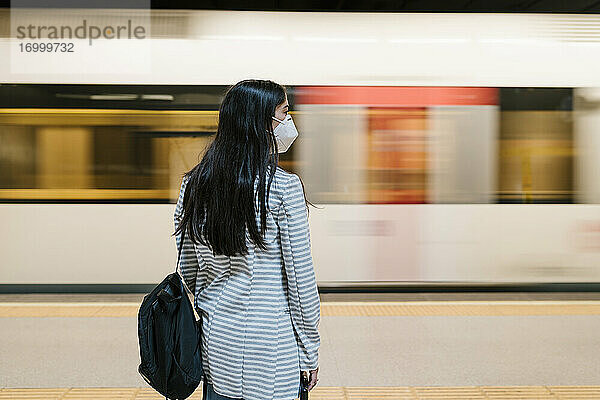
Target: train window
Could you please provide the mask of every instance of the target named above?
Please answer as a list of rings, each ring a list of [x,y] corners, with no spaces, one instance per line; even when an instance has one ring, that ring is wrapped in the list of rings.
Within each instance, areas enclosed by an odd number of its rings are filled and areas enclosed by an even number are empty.
[[[0,113],[0,202],[68,202],[72,201],[95,202],[173,202],[177,197],[182,172],[193,167],[216,132],[216,111],[119,110],[13,109]]]
[[[36,137],[35,130],[30,126],[8,125],[0,125],[0,191],[5,191],[9,189],[16,189],[20,190],[34,187],[35,183],[36,150]]]
[[[501,108],[499,142],[498,191],[498,203],[574,203],[574,176],[572,94],[572,89],[556,88],[501,88]]]
[[[427,151],[426,145],[427,135],[427,108],[383,108],[371,107],[369,111],[367,139],[367,189],[366,203],[425,203],[427,177],[426,161]]]

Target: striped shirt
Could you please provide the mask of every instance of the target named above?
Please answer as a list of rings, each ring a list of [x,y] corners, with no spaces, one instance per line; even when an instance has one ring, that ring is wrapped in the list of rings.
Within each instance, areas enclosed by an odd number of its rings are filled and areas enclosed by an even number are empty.
[[[301,371],[316,369],[318,365],[320,304],[312,258],[308,218],[302,185],[297,175],[277,167],[271,186],[268,203],[271,212],[267,211],[267,227],[264,238],[268,249],[263,250],[253,244],[246,228],[247,255],[228,256],[214,255],[208,247],[201,244],[194,244],[186,233],[180,263],[183,277],[194,296],[196,309],[203,318],[202,356],[207,382],[212,384],[216,393],[229,397],[251,400],[284,400],[297,398]],[[182,182],[174,217],[176,230],[182,215],[183,199],[188,179],[186,176]],[[260,228],[260,213],[256,211],[256,223]],[[179,249],[180,235],[176,236],[176,244]],[[255,206],[258,211],[258,200],[255,195]],[[258,183],[256,178],[254,188],[256,194]]]

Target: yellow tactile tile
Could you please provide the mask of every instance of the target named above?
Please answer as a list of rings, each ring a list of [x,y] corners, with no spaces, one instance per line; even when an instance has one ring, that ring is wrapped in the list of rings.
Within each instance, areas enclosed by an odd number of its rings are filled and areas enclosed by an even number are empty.
[[[414,394],[416,398],[421,399],[427,398],[428,399],[463,399],[467,398],[472,399],[486,399],[486,396],[480,388],[476,386],[466,386],[462,387],[413,387]]]
[[[321,302],[321,316],[357,316],[366,317],[389,316],[512,316],[543,315],[600,315],[600,301],[576,301],[427,301],[419,302],[415,301],[405,302]],[[49,303],[30,303],[5,302],[0,304],[0,318],[21,317],[128,317],[137,316],[140,304],[136,303],[63,303],[59,302]]]
[[[136,398],[140,388],[71,388],[64,396],[62,399],[74,400],[85,399],[126,399],[128,400]]]
[[[600,386],[458,386],[456,387],[317,387],[311,391],[309,397],[313,400],[436,400],[444,399],[459,400],[479,399],[500,400],[515,400],[520,399],[551,400],[600,399]],[[3,388],[0,391],[0,399],[27,400],[89,400],[93,399],[161,400],[165,398],[151,388]],[[200,386],[193,395],[188,398],[191,400],[202,400],[202,391]]]
[[[0,317],[126,317],[137,316],[140,304],[134,303],[33,303],[29,302],[25,303],[8,303],[0,303]]]
[[[409,387],[345,387],[344,390],[346,397],[342,398],[345,400],[358,400],[393,399],[412,400],[416,398],[413,390]]]
[[[420,302],[412,301],[410,302],[342,302],[322,303],[322,315],[327,316],[459,316],[494,316],[517,315],[596,315],[600,314],[600,301],[426,301]]]
[[[347,400],[345,388],[339,387],[316,387],[310,391],[309,396],[310,400]]]
[[[42,389],[34,388],[20,388],[10,389],[2,388],[0,391],[0,399],[29,399],[52,400],[56,400],[64,398],[65,393],[70,389],[66,388],[40,388]]]

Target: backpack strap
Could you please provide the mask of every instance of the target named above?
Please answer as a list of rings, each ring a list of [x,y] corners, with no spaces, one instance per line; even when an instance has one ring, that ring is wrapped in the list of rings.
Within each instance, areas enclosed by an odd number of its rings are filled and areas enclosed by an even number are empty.
[[[181,231],[181,236],[178,254],[178,257],[176,267],[176,272],[178,272],[180,263],[180,259],[182,252],[184,240],[185,236],[184,237],[185,231],[185,227],[183,227]]]
[[[183,228],[181,232],[181,236],[179,250],[177,263],[176,267],[176,271],[180,276],[186,295],[191,303],[194,313],[196,321],[199,321],[201,318],[196,309],[195,304],[195,294],[191,292],[186,283],[181,270],[180,265],[180,260],[182,252],[185,235],[185,228]]]

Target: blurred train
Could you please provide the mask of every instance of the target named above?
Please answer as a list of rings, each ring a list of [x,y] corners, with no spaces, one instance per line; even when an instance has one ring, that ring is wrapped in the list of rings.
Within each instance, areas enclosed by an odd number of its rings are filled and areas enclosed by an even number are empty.
[[[600,101],[600,78],[595,74],[600,48],[598,17],[578,15],[299,13],[152,10],[148,19],[152,25],[151,73],[137,73],[121,58],[100,73],[86,71],[82,63],[78,73],[64,74],[59,65],[46,65],[43,71],[17,69],[13,61],[0,63],[0,291],[33,290],[40,285],[54,285],[62,290],[73,284],[86,290],[133,291],[149,288],[175,268],[176,252],[173,236],[173,211],[183,173],[198,162],[216,130],[219,103],[228,86],[244,78],[272,79],[287,86],[289,103],[300,135],[288,152],[281,155],[281,166],[303,178],[307,198],[319,207],[310,209],[311,243],[318,283],[322,288],[403,284],[600,283]],[[85,11],[62,10],[61,23],[75,23]],[[8,51],[17,39],[2,31],[0,50]],[[43,18],[59,20],[51,13]]]

